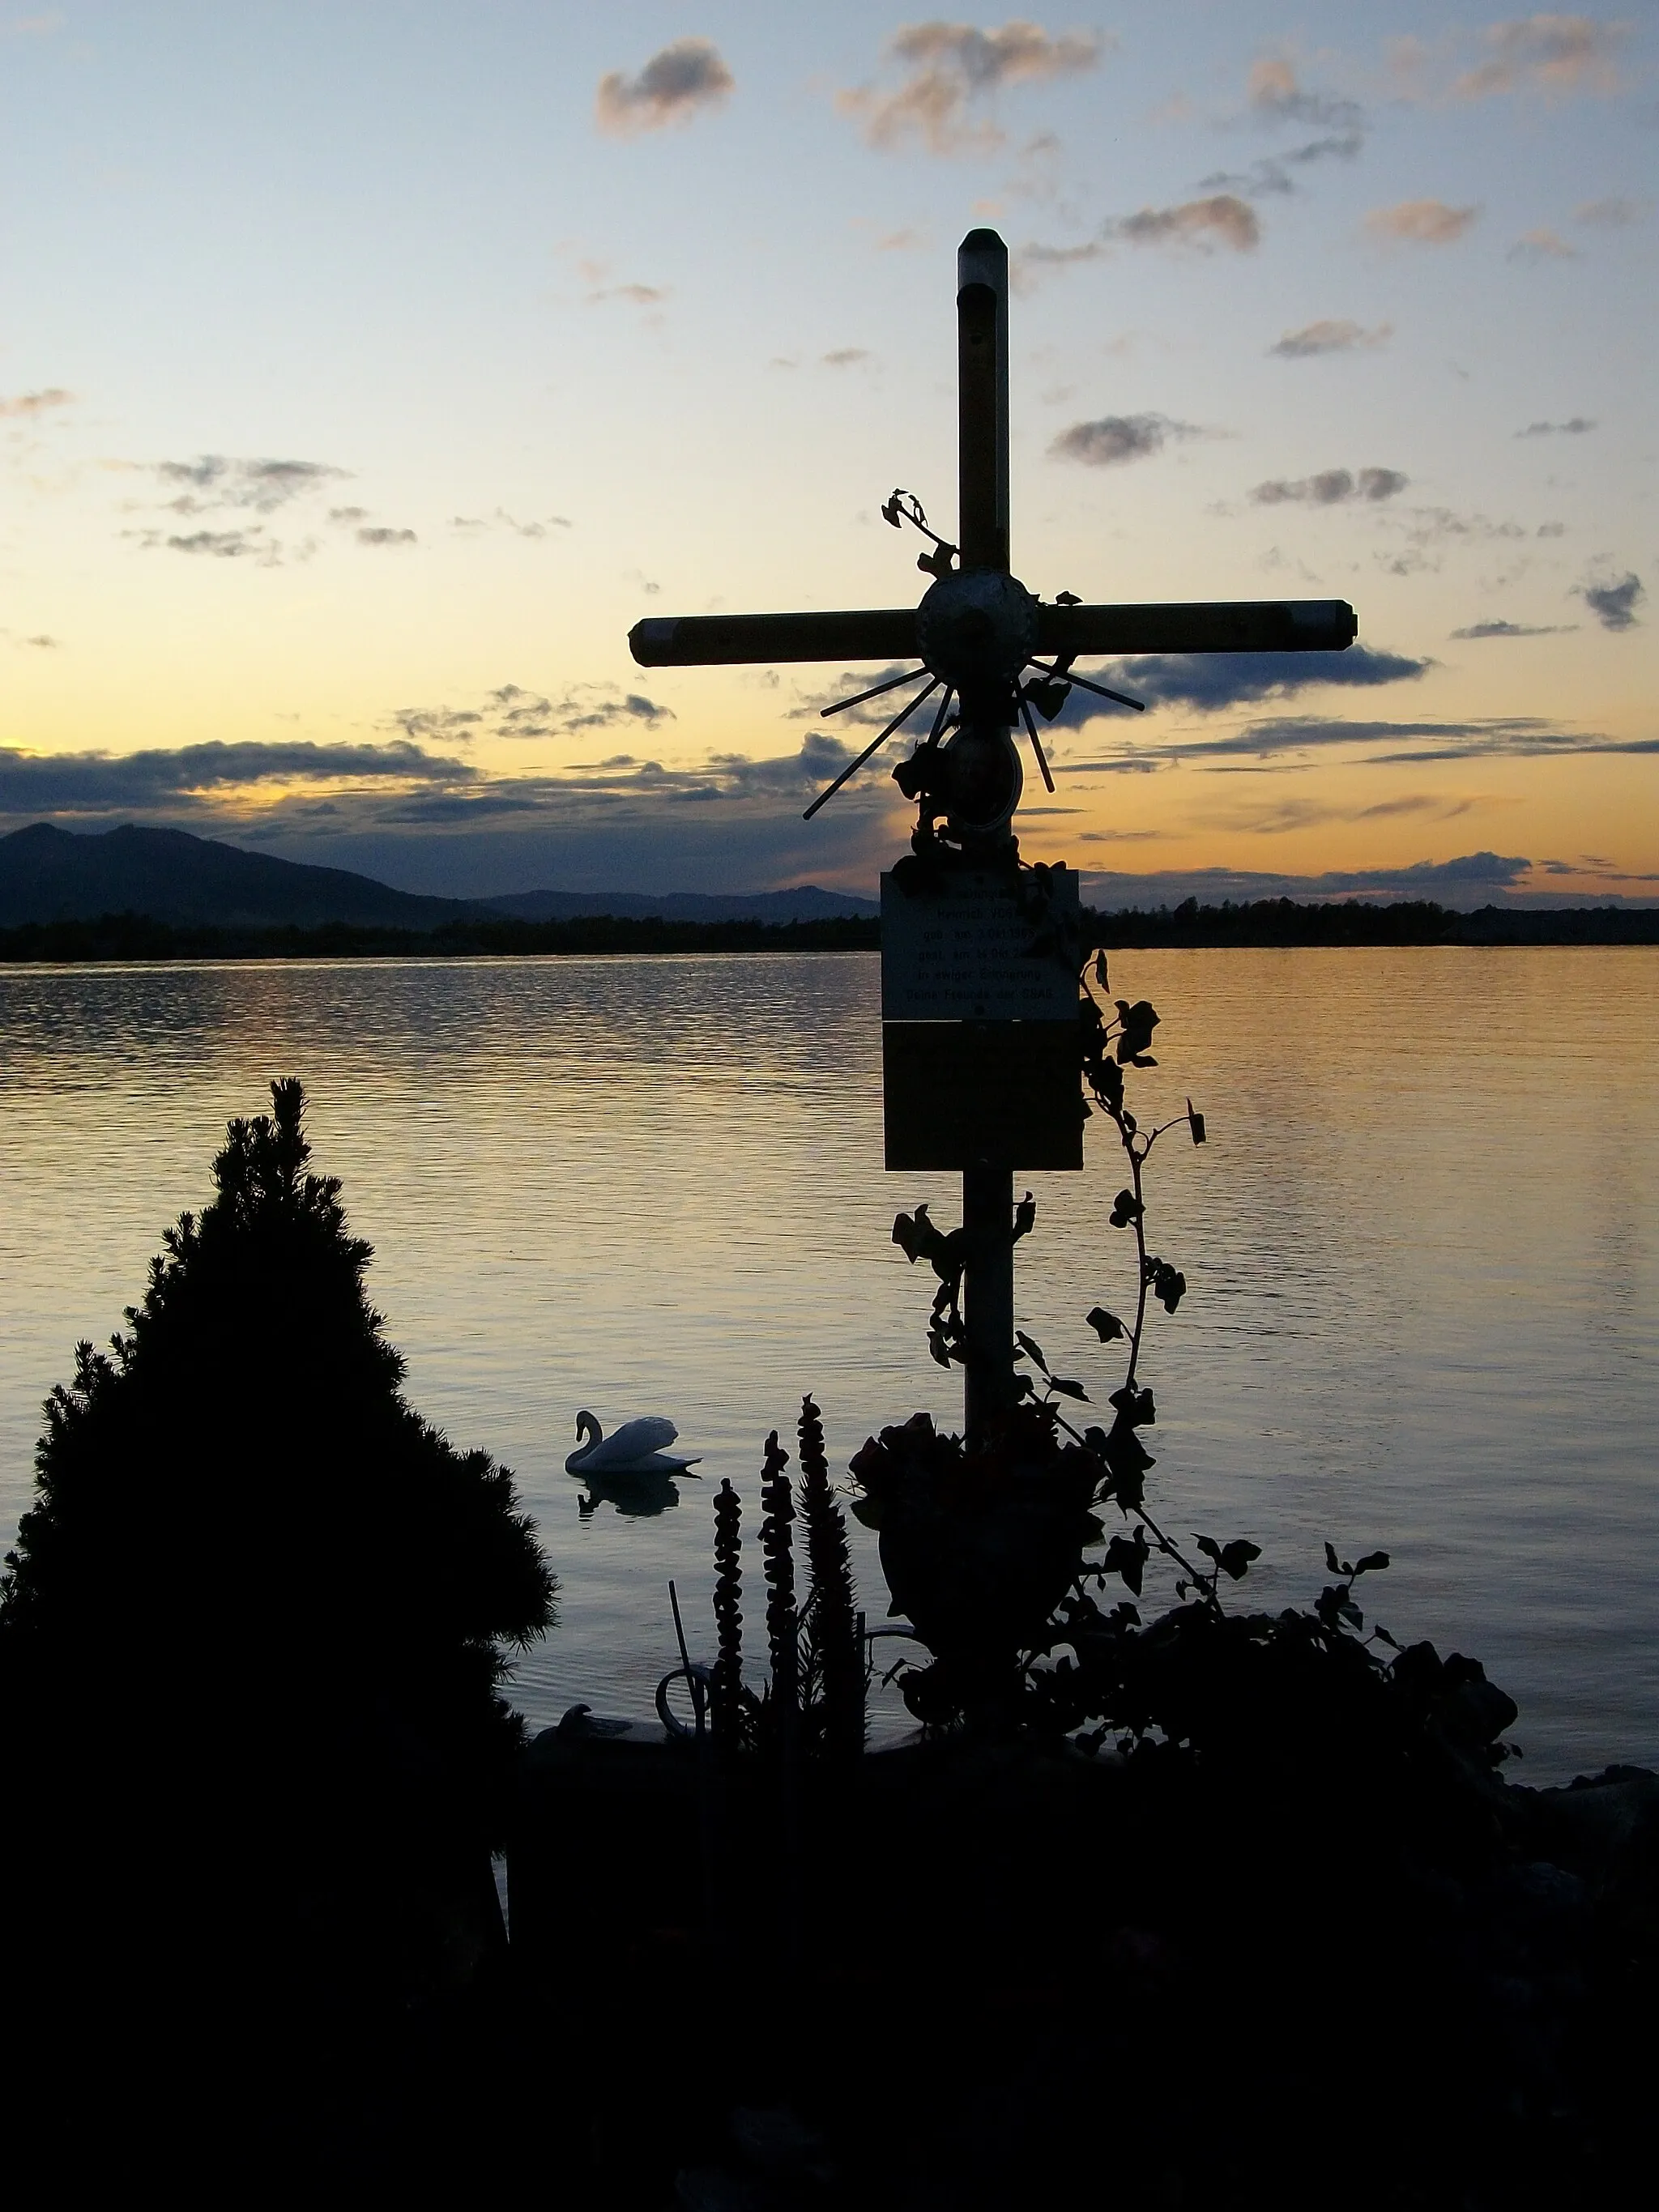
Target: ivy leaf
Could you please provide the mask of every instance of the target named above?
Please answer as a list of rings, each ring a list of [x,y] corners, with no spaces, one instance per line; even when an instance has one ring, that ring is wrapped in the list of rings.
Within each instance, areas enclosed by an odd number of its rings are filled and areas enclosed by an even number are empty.
[[[1218,1565],[1222,1559],[1222,1547],[1214,1539],[1198,1534],[1194,1539],[1198,1549]]]
[[[1136,1527],[1133,1540],[1121,1535],[1114,1536],[1108,1547],[1104,1563],[1104,1572],[1119,1574],[1133,1595],[1142,1595],[1143,1576],[1149,1555],[1144,1527]]]
[[[1206,1140],[1205,1118],[1202,1113],[1194,1109],[1189,1096],[1187,1100],[1187,1115],[1194,1146],[1202,1146]]]
[[[1142,1000],[1131,1005],[1120,1000],[1115,1001],[1121,1030],[1116,1043],[1116,1057],[1119,1064],[1156,1065],[1144,1057],[1148,1054],[1153,1029],[1159,1024],[1159,1017],[1149,1001]]]
[[[1083,1385],[1079,1382],[1050,1375],[1048,1379],[1051,1389],[1070,1398],[1087,1402],[1087,1394]]]
[[[1358,1562],[1354,1570],[1356,1575],[1370,1571],[1387,1569],[1389,1565],[1389,1556],[1386,1552],[1379,1551],[1363,1556]]]
[[[1102,1343],[1109,1343],[1124,1337],[1126,1333],[1124,1325],[1121,1319],[1102,1307],[1097,1305],[1085,1317],[1087,1324],[1095,1329]]]
[[[1137,1389],[1127,1383],[1109,1395],[1109,1402],[1117,1409],[1119,1424],[1130,1427],[1155,1424],[1157,1416],[1152,1388]]]
[[[1106,955],[1103,948],[1097,951],[1094,965],[1095,978],[1103,990],[1109,992],[1109,986]]]
[[[1132,1189],[1123,1188],[1117,1194],[1109,1218],[1109,1225],[1119,1228],[1128,1226],[1141,1218],[1146,1210]]]
[[[1040,1346],[1036,1340],[1024,1332],[1016,1330],[1016,1342],[1021,1349],[1047,1376],[1049,1372],[1048,1364]]]
[[[1224,1547],[1218,1556],[1218,1563],[1224,1571],[1234,1581],[1243,1580],[1251,1562],[1261,1556],[1261,1547],[1248,1540],[1234,1540]]]
[[[1328,1571],[1334,1575],[1340,1573],[1341,1569],[1338,1556],[1333,1545],[1327,1540],[1324,1545],[1324,1556]]]
[[[1032,1193],[1028,1191],[1016,1210],[1012,1241],[1016,1243],[1031,1231],[1035,1224],[1036,1210]]]
[[[1139,1505],[1144,1489],[1144,1475],[1155,1463],[1154,1457],[1143,1448],[1131,1425],[1119,1419],[1099,1449],[1111,1474],[1111,1493],[1124,1508]]]

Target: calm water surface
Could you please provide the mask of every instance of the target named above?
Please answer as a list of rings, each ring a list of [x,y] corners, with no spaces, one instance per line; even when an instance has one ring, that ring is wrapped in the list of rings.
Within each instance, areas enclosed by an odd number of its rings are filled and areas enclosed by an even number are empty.
[[[877,959],[853,955],[0,970],[0,1528],[9,1536],[27,1498],[40,1401],[82,1336],[105,1339],[140,1291],[163,1225],[210,1194],[209,1164],[230,1114],[258,1110],[273,1074],[303,1077],[319,1166],[343,1176],[353,1227],[377,1248],[371,1288],[409,1362],[411,1401],[465,1445],[484,1444],[514,1468],[563,1583],[560,1626],[518,1669],[518,1698],[538,1723],[582,1697],[603,1711],[643,1714],[673,1650],[664,1583],[673,1574],[707,1648],[710,1481],[730,1474],[753,1514],[761,1443],[815,1391],[840,1465],[873,1427],[923,1407],[954,1425],[960,1400],[922,1346],[929,1287],[888,1241],[893,1211],[922,1198],[954,1219],[951,1179],[882,1173]],[[1193,1286],[1146,1363],[1161,1407],[1149,1500],[1170,1526],[1261,1542],[1261,1600],[1284,1604],[1317,1589],[1322,1539],[1392,1552],[1376,1608],[1393,1632],[1474,1652],[1519,1701],[1529,1780],[1626,1759],[1659,1765],[1659,1495],[1652,1437],[1659,1385],[1659,954],[1645,949],[1124,953],[1113,980],[1164,1015],[1147,1102],[1176,1112],[1188,1091],[1208,1115],[1211,1143],[1156,1157],[1155,1240]],[[1084,1175],[1034,1176],[1039,1225],[1021,1250],[1020,1318],[1059,1366],[1109,1390],[1116,1382],[1080,1316],[1128,1299],[1128,1245],[1105,1225],[1117,1164],[1098,1139]],[[562,1463],[580,1407],[606,1423],[661,1411],[703,1464],[665,1512],[582,1516]],[[872,1616],[886,1607],[872,1543],[859,1532],[861,1585]]]

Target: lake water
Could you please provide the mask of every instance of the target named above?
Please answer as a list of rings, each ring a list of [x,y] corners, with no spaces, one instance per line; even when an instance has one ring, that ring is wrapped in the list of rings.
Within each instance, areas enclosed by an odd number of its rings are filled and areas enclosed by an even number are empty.
[[[955,1426],[959,1389],[925,1356],[929,1285],[888,1241],[899,1205],[957,1218],[951,1177],[886,1177],[881,1168],[878,960],[860,954],[0,969],[0,1534],[27,1504],[40,1400],[69,1371],[76,1338],[106,1339],[137,1295],[163,1225],[210,1195],[209,1166],[229,1115],[259,1110],[273,1074],[305,1079],[317,1165],[343,1176],[352,1226],[376,1246],[370,1287],[409,1363],[410,1400],[462,1444],[486,1446],[513,1468],[563,1584],[559,1626],[518,1668],[517,1699],[538,1723],[574,1702],[642,1717],[674,1652],[665,1583],[678,1578],[695,1649],[711,1644],[708,1490],[725,1474],[744,1493],[752,1547],[761,1444],[814,1391],[840,1468],[871,1429],[924,1407]],[[1173,1531],[1251,1535],[1267,1555],[1245,1591],[1278,1606],[1319,1588],[1322,1540],[1394,1554],[1365,1592],[1393,1633],[1474,1653],[1521,1704],[1526,1779],[1551,1779],[1616,1759],[1659,1765],[1659,1031],[1656,951],[1439,949],[1121,953],[1113,983],[1160,1008],[1159,1067],[1139,1079],[1148,1108],[1205,1109],[1212,1141],[1197,1152],[1176,1132],[1152,1163],[1153,1237],[1192,1285],[1176,1317],[1158,1316],[1145,1369],[1160,1406],[1148,1504]],[[1060,1368],[1108,1391],[1119,1381],[1081,1316],[1129,1299],[1129,1244],[1105,1224],[1121,1175],[1095,1122],[1085,1173],[1036,1176],[1037,1231],[1020,1247],[1019,1318]],[[581,1407],[605,1422],[667,1413],[702,1466],[666,1512],[583,1516],[562,1465]],[[872,1541],[857,1531],[860,1582],[872,1618],[886,1609]]]

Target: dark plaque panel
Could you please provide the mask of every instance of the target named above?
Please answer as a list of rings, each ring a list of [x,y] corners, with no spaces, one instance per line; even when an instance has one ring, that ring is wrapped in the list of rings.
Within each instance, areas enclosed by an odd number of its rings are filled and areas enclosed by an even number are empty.
[[[980,1164],[1034,1170],[1081,1170],[1084,1127],[1076,1021],[886,1022],[883,1029],[886,1169],[960,1170]]]

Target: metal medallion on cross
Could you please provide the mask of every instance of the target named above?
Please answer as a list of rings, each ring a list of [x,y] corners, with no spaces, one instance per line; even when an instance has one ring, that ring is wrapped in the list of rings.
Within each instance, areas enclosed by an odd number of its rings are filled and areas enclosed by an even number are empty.
[[[1064,593],[1045,605],[1010,569],[1007,248],[995,231],[974,229],[959,247],[957,300],[959,436],[958,544],[939,536],[912,493],[896,491],[882,510],[890,524],[915,526],[929,541],[917,564],[933,580],[916,609],[647,618],[629,634],[635,660],[645,666],[912,660],[919,665],[821,711],[830,716],[917,681],[921,688],[805,811],[808,819],[929,701],[933,721],[893,778],[919,809],[912,855],[883,879],[884,1094],[889,1169],[960,1168],[963,1184],[963,1357],[968,1432],[982,1431],[1014,1398],[1013,1169],[1082,1165],[1075,1012],[1059,975],[1073,947],[1066,921],[1077,911],[1077,880],[1069,870],[1023,870],[1012,827],[1024,779],[1014,733],[1023,726],[1047,788],[1054,788],[1036,720],[1053,720],[1074,686],[1136,712],[1140,702],[1075,672],[1079,656],[1344,650],[1357,635],[1353,609],[1343,600],[1094,605]]]

